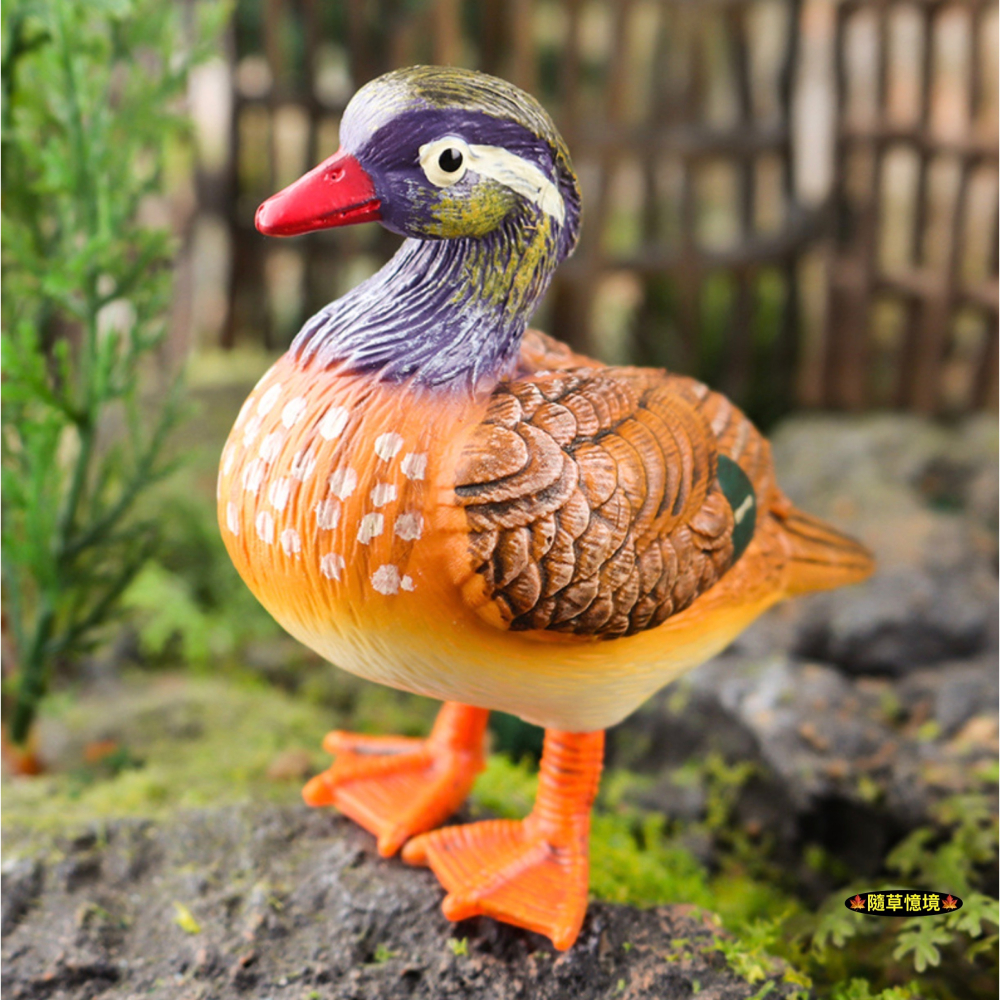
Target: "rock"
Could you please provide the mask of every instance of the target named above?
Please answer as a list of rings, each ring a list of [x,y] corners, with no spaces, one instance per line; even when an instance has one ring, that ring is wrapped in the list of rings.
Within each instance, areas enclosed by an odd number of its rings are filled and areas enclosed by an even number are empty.
[[[962,569],[943,574],[933,574],[915,569],[897,568],[880,573],[862,585],[819,595],[803,612],[794,651],[800,655],[833,664],[850,673],[901,675],[925,665],[978,654],[987,646],[998,603],[997,581]]]
[[[608,763],[659,776],[651,788],[634,796],[635,803],[679,819],[699,818],[702,789],[676,785],[674,770],[691,761],[706,761],[713,753],[732,763],[751,762],[755,771],[739,791],[735,820],[748,831],[766,831],[775,842],[780,862],[794,868],[796,854],[808,843],[818,844],[859,872],[874,872],[890,846],[910,828],[928,822],[934,806],[945,796],[985,788],[995,756],[997,661],[990,655],[910,672],[901,683],[886,677],[850,676],[829,665],[806,662],[780,652],[769,657],[733,650],[704,665],[654,698],[608,736]]]
[[[11,933],[27,912],[41,890],[44,870],[42,864],[36,859],[19,859],[4,864],[2,870],[2,891],[0,891],[0,933],[5,936]]]
[[[695,991],[730,1000],[758,995],[761,984],[747,985],[728,969],[713,944],[721,932],[712,921],[681,905],[644,910],[592,903],[577,945],[562,955],[540,936],[482,918],[451,925],[440,912],[442,891],[432,873],[378,857],[371,837],[341,816],[305,808],[258,805],[204,810],[141,826],[153,859],[138,877],[124,877],[139,824],[108,821],[95,848],[101,855],[100,880],[71,892],[63,882],[36,883],[42,860],[26,859],[8,874],[36,886],[34,902],[3,940],[4,995],[14,998],[89,996],[236,997],[302,996],[376,998],[410,997],[531,998],[688,998]],[[73,915],[84,892],[98,899],[84,920],[115,925],[116,935],[83,934]],[[176,900],[185,899],[200,931],[186,931],[174,920]],[[786,996],[792,988],[776,979],[767,989],[772,997]],[[205,891],[191,895],[193,873]]]
[[[970,512],[977,526],[996,532],[998,435],[995,417],[984,414],[951,426],[906,414],[882,414],[849,418],[829,415],[801,415],[789,419],[770,435],[781,486],[793,501],[820,516],[862,521],[876,508],[893,517],[909,516],[922,509],[945,513]]]
[[[997,661],[994,655],[989,654],[973,660],[938,664],[932,669],[923,669],[912,672],[898,688],[898,694],[913,718],[934,720],[944,737],[953,736],[962,726],[983,710],[996,705],[998,697],[998,678]]]
[[[955,429],[903,414],[845,420],[829,417],[794,418],[772,436],[779,482],[794,502],[868,542],[878,561],[875,577],[864,584],[794,602],[793,649],[800,655],[836,665],[849,672],[900,675],[927,664],[957,659],[997,648],[997,437],[995,421],[974,417]]]

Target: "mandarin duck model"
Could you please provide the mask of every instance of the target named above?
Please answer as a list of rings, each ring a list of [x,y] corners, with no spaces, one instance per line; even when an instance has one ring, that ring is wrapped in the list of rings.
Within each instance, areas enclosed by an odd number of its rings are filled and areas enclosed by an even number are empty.
[[[452,921],[481,913],[547,935],[560,950],[576,940],[587,906],[589,813],[599,784],[605,729],[621,721],[654,692],[719,651],[764,610],[785,597],[862,580],[873,568],[865,548],[794,508],[776,485],[768,442],[730,402],[692,379],[658,370],[603,365],[526,326],[560,261],[574,249],[580,226],[580,193],[565,144],[539,102],[502,80],[454,68],[416,67],[383,75],[358,91],[343,115],[340,151],[260,207],[255,224],[263,234],[281,236],[375,220],[407,239],[383,269],[314,316],[245,402],[223,453],[219,489],[220,525],[233,561],[256,596],[289,633],[333,663],[365,678],[445,702],[427,740],[331,732],[323,744],[336,761],[303,789],[309,805],[333,805],[376,835],[380,854],[431,867],[447,890],[442,909]],[[440,826],[462,803],[484,763],[484,731],[492,708],[546,728],[536,803],[527,819]]]

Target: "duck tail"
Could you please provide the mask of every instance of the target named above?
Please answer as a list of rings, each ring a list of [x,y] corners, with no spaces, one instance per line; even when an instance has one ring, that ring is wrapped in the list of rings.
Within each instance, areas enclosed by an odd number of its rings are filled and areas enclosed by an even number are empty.
[[[805,513],[788,504],[786,509],[774,515],[782,529],[780,535],[786,551],[787,563],[785,582],[786,593],[790,596],[861,582],[873,573],[875,564],[872,554],[865,546],[820,520]]]

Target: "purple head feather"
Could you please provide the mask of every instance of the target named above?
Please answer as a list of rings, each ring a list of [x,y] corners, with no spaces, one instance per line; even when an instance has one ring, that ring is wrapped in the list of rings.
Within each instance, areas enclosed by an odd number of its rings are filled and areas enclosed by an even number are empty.
[[[566,148],[547,113],[536,101],[507,82],[472,71],[435,67],[415,67],[381,76],[361,89],[347,106],[341,129],[342,144],[370,175],[380,200],[382,224],[409,238],[381,271],[310,318],[291,347],[302,363],[341,364],[392,381],[407,380],[444,390],[486,392],[513,369],[523,332],[556,267],[575,247],[579,233],[580,193]],[[459,139],[470,163],[460,182],[443,188],[428,170],[421,152],[450,137]]]

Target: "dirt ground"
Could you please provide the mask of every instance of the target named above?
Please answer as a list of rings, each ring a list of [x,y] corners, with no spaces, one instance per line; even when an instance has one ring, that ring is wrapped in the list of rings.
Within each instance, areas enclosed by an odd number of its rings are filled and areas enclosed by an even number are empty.
[[[3,990],[9,1000],[158,997],[191,1000],[244,997],[305,1000],[391,998],[617,998],[740,1000],[758,994],[762,984],[749,985],[730,972],[714,943],[720,932],[710,916],[678,906],[641,910],[594,902],[576,946],[561,955],[543,937],[480,918],[452,925],[440,913],[441,890],[431,872],[377,857],[372,838],[342,817],[301,807],[257,806],[199,810],[159,824],[142,821],[111,821],[39,855],[7,866],[3,878]],[[768,992],[771,997],[784,997],[791,988],[776,981]]]

